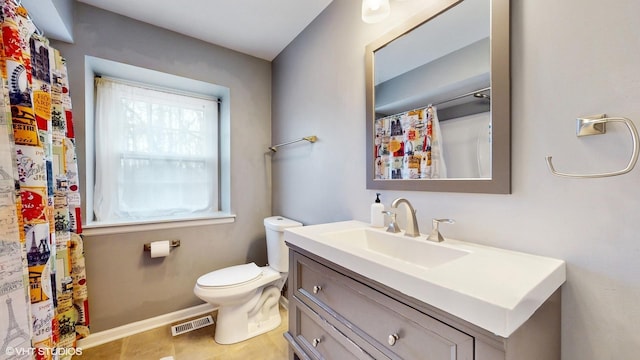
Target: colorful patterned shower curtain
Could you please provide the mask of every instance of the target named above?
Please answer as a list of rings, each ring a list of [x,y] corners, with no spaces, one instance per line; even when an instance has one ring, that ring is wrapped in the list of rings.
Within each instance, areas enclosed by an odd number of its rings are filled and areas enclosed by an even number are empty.
[[[407,180],[440,179],[447,178],[446,166],[443,153],[443,138],[435,106],[428,106],[376,119],[374,123],[374,169],[375,179],[384,180]]]
[[[76,340],[88,335],[87,296],[81,233],[80,198],[72,119],[71,105],[65,61],[57,50],[50,47],[46,38],[35,34],[36,29],[24,9],[11,0],[3,0],[0,22],[1,35],[0,60],[2,90],[0,106],[0,359],[66,359],[75,353]]]

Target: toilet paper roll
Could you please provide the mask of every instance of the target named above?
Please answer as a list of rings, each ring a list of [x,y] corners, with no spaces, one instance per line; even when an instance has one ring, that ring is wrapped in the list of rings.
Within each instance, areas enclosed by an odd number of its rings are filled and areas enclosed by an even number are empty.
[[[151,258],[164,257],[168,256],[170,253],[170,243],[167,239],[166,241],[159,241],[151,242]]]

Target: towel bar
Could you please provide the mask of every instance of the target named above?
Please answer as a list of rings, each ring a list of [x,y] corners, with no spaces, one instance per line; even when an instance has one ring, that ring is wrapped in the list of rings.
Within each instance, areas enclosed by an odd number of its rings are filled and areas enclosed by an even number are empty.
[[[277,148],[283,146],[291,144],[302,141],[307,141],[311,143],[315,143],[317,140],[317,136],[313,135],[311,136],[304,137],[300,139],[287,142],[271,146],[271,147],[268,148],[273,152],[277,152]]]

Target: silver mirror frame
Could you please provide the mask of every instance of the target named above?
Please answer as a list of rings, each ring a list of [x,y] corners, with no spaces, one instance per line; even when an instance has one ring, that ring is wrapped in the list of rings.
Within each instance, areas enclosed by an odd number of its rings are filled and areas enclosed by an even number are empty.
[[[394,40],[444,12],[463,1],[454,1],[445,8],[439,11],[429,9],[415,16],[365,47],[366,90],[366,163],[367,189],[477,193],[511,194],[511,131],[510,58],[510,0],[491,0],[491,26],[490,33],[491,51],[491,79],[492,148],[491,153],[492,174],[491,179],[436,179],[414,180],[376,180],[374,172],[374,124],[375,118],[374,53]]]

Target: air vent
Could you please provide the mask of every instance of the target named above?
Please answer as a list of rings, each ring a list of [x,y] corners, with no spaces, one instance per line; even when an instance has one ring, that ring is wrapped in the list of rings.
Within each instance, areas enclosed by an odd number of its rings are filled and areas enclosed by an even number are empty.
[[[213,325],[214,321],[213,322],[212,316],[208,315],[208,316],[192,320],[181,324],[175,325],[171,327],[173,337],[182,334],[195,330],[208,326]]]

